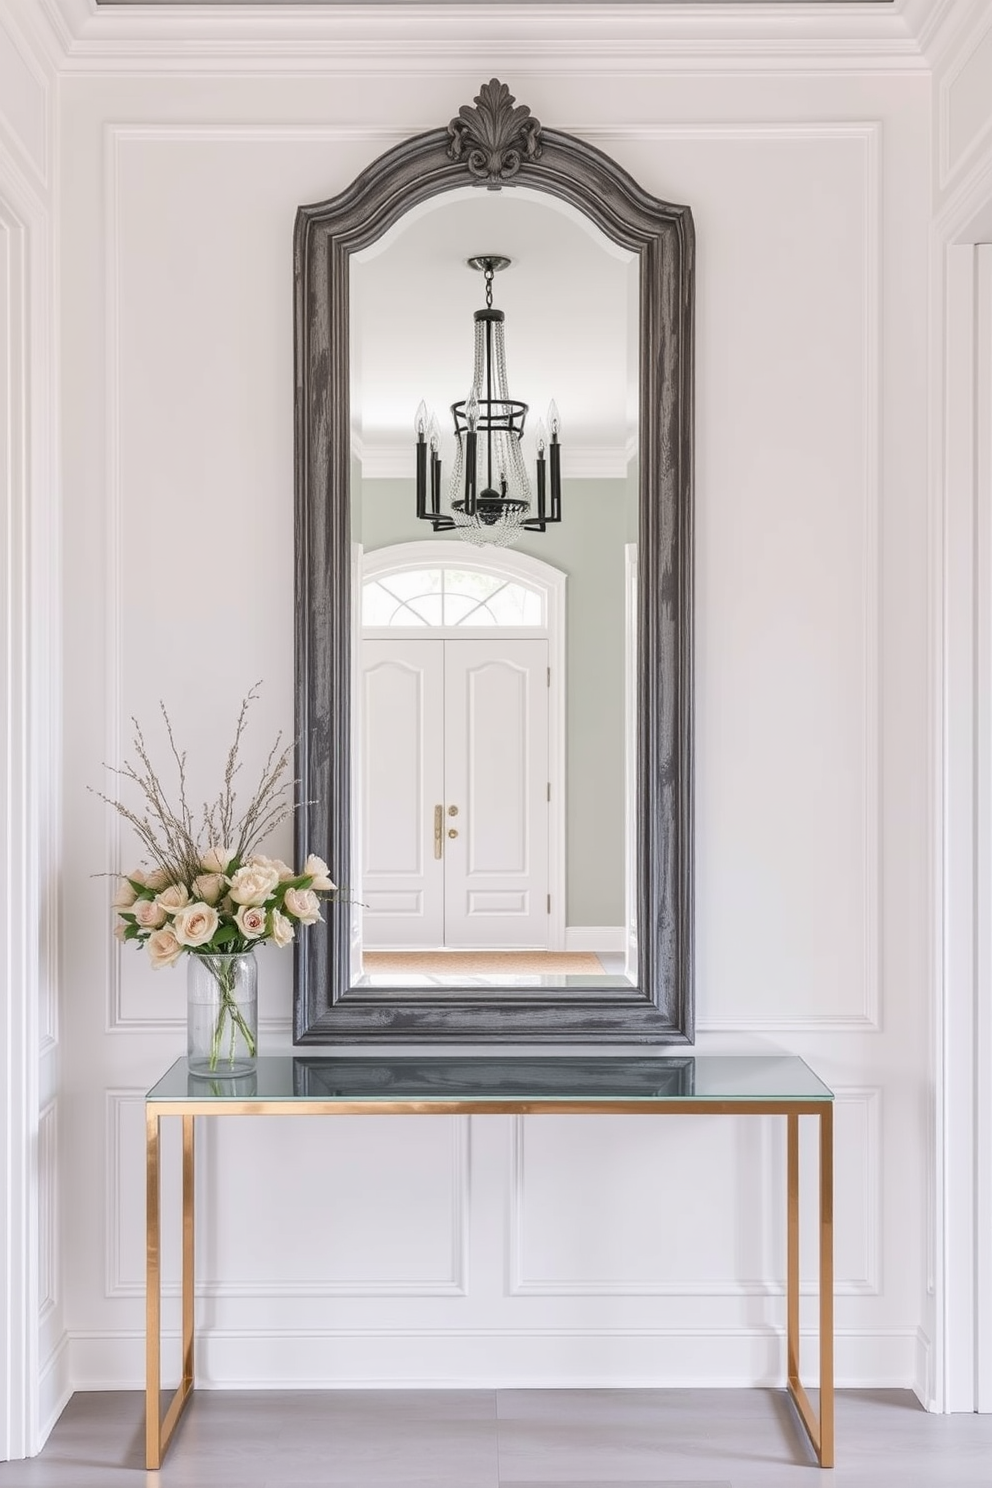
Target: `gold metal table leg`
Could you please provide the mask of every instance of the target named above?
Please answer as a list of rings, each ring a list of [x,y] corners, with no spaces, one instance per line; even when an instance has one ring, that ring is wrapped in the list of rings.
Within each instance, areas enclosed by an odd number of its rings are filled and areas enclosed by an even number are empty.
[[[820,1465],[825,1468],[834,1467],[834,1396],[833,1249],[833,1106],[829,1105],[820,1111],[820,1240],[819,1273],[820,1329]]]
[[[176,1425],[193,1390],[194,1374],[194,1117],[186,1114],[182,1118],[182,1377],[163,1419],[160,1412],[161,1366],[161,1229],[160,1206],[160,1117],[156,1114],[147,1114],[146,1217],[147,1221],[146,1322],[146,1468],[154,1470],[159,1468]]]
[[[787,1377],[790,1384],[799,1385],[799,1302],[800,1298],[799,1279],[799,1118],[795,1113],[787,1115],[787,1266],[786,1289],[787,1313]]]
[[[159,1117],[146,1110],[146,1413],[145,1432],[147,1469],[158,1469],[161,1463],[162,1447],[159,1421],[161,1301],[160,1290],[161,1273],[160,1216],[160,1136]]]
[[[799,1131],[798,1114],[787,1114],[787,1370],[788,1388],[822,1469],[834,1466],[833,1306],[833,1219],[832,1106],[826,1105],[819,1110],[820,1148],[820,1242],[819,1246],[820,1354],[820,1411],[818,1420],[801,1381],[799,1371]]]

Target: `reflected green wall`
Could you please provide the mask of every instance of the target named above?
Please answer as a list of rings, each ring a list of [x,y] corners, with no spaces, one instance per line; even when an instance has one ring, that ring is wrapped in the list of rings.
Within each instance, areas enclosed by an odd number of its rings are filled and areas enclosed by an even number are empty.
[[[525,534],[514,549],[548,562],[568,574],[566,609],[567,730],[566,735],[567,925],[621,926],[624,922],[624,544],[636,540],[636,484],[629,480],[581,480],[564,483],[562,524],[544,534]],[[361,539],[367,552],[398,543],[435,538],[429,526],[415,519],[413,481],[369,479],[362,484]],[[467,545],[454,534],[447,539],[455,551]]]

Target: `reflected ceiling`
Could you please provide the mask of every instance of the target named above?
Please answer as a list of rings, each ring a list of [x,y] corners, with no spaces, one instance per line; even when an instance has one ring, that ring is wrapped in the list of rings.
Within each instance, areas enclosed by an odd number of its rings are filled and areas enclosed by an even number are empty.
[[[506,353],[511,395],[530,404],[527,427],[530,438],[554,397],[563,419],[564,474],[623,479],[636,435],[637,266],[631,254],[615,245],[575,211],[547,196],[518,187],[490,193],[469,187],[435,199],[404,217],[396,229],[352,261],[351,306],[353,439],[366,478],[410,476],[414,417],[421,397],[436,413],[442,428],[446,470],[454,450],[450,404],[468,395],[472,374],[474,312],[484,305],[484,279],[465,264],[472,255],[497,254],[511,258],[511,267],[495,275],[493,304],[506,313]]]

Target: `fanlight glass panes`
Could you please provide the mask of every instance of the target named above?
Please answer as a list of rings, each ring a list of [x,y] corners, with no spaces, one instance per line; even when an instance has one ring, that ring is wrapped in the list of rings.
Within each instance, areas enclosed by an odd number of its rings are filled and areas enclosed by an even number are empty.
[[[365,581],[362,594],[362,624],[366,627],[544,627],[547,622],[545,596],[541,590],[501,575],[466,569],[423,568],[400,571]]]

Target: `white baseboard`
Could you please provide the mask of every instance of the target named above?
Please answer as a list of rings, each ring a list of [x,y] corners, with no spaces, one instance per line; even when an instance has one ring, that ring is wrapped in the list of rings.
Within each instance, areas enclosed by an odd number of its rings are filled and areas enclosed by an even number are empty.
[[[570,926],[565,928],[565,938],[564,947],[566,951],[615,952],[623,952],[625,948],[625,932],[623,926]]]
[[[925,1409],[932,1412],[937,1410],[935,1383],[933,1368],[933,1351],[930,1339],[922,1328],[918,1328],[916,1335],[916,1367],[913,1385],[914,1392]]]
[[[785,1341],[780,1331],[764,1328],[711,1329],[474,1331],[442,1330],[306,1330],[210,1329],[197,1340],[196,1383],[203,1388],[255,1389],[378,1388],[611,1388],[772,1387],[784,1385]],[[835,1383],[846,1388],[912,1388],[916,1369],[917,1332],[838,1332],[835,1337]],[[141,1389],[144,1382],[144,1334],[136,1332],[74,1333],[71,1346],[73,1384],[79,1390]],[[816,1340],[803,1335],[804,1384],[816,1385]],[[164,1337],[163,1361],[178,1370],[179,1338],[174,1332]],[[175,1387],[176,1375],[165,1374],[165,1387]]]
[[[39,1437],[36,1450],[41,1450],[73,1393],[73,1386],[70,1370],[70,1338],[68,1333],[63,1333],[58,1343],[42,1367],[39,1378]]]

